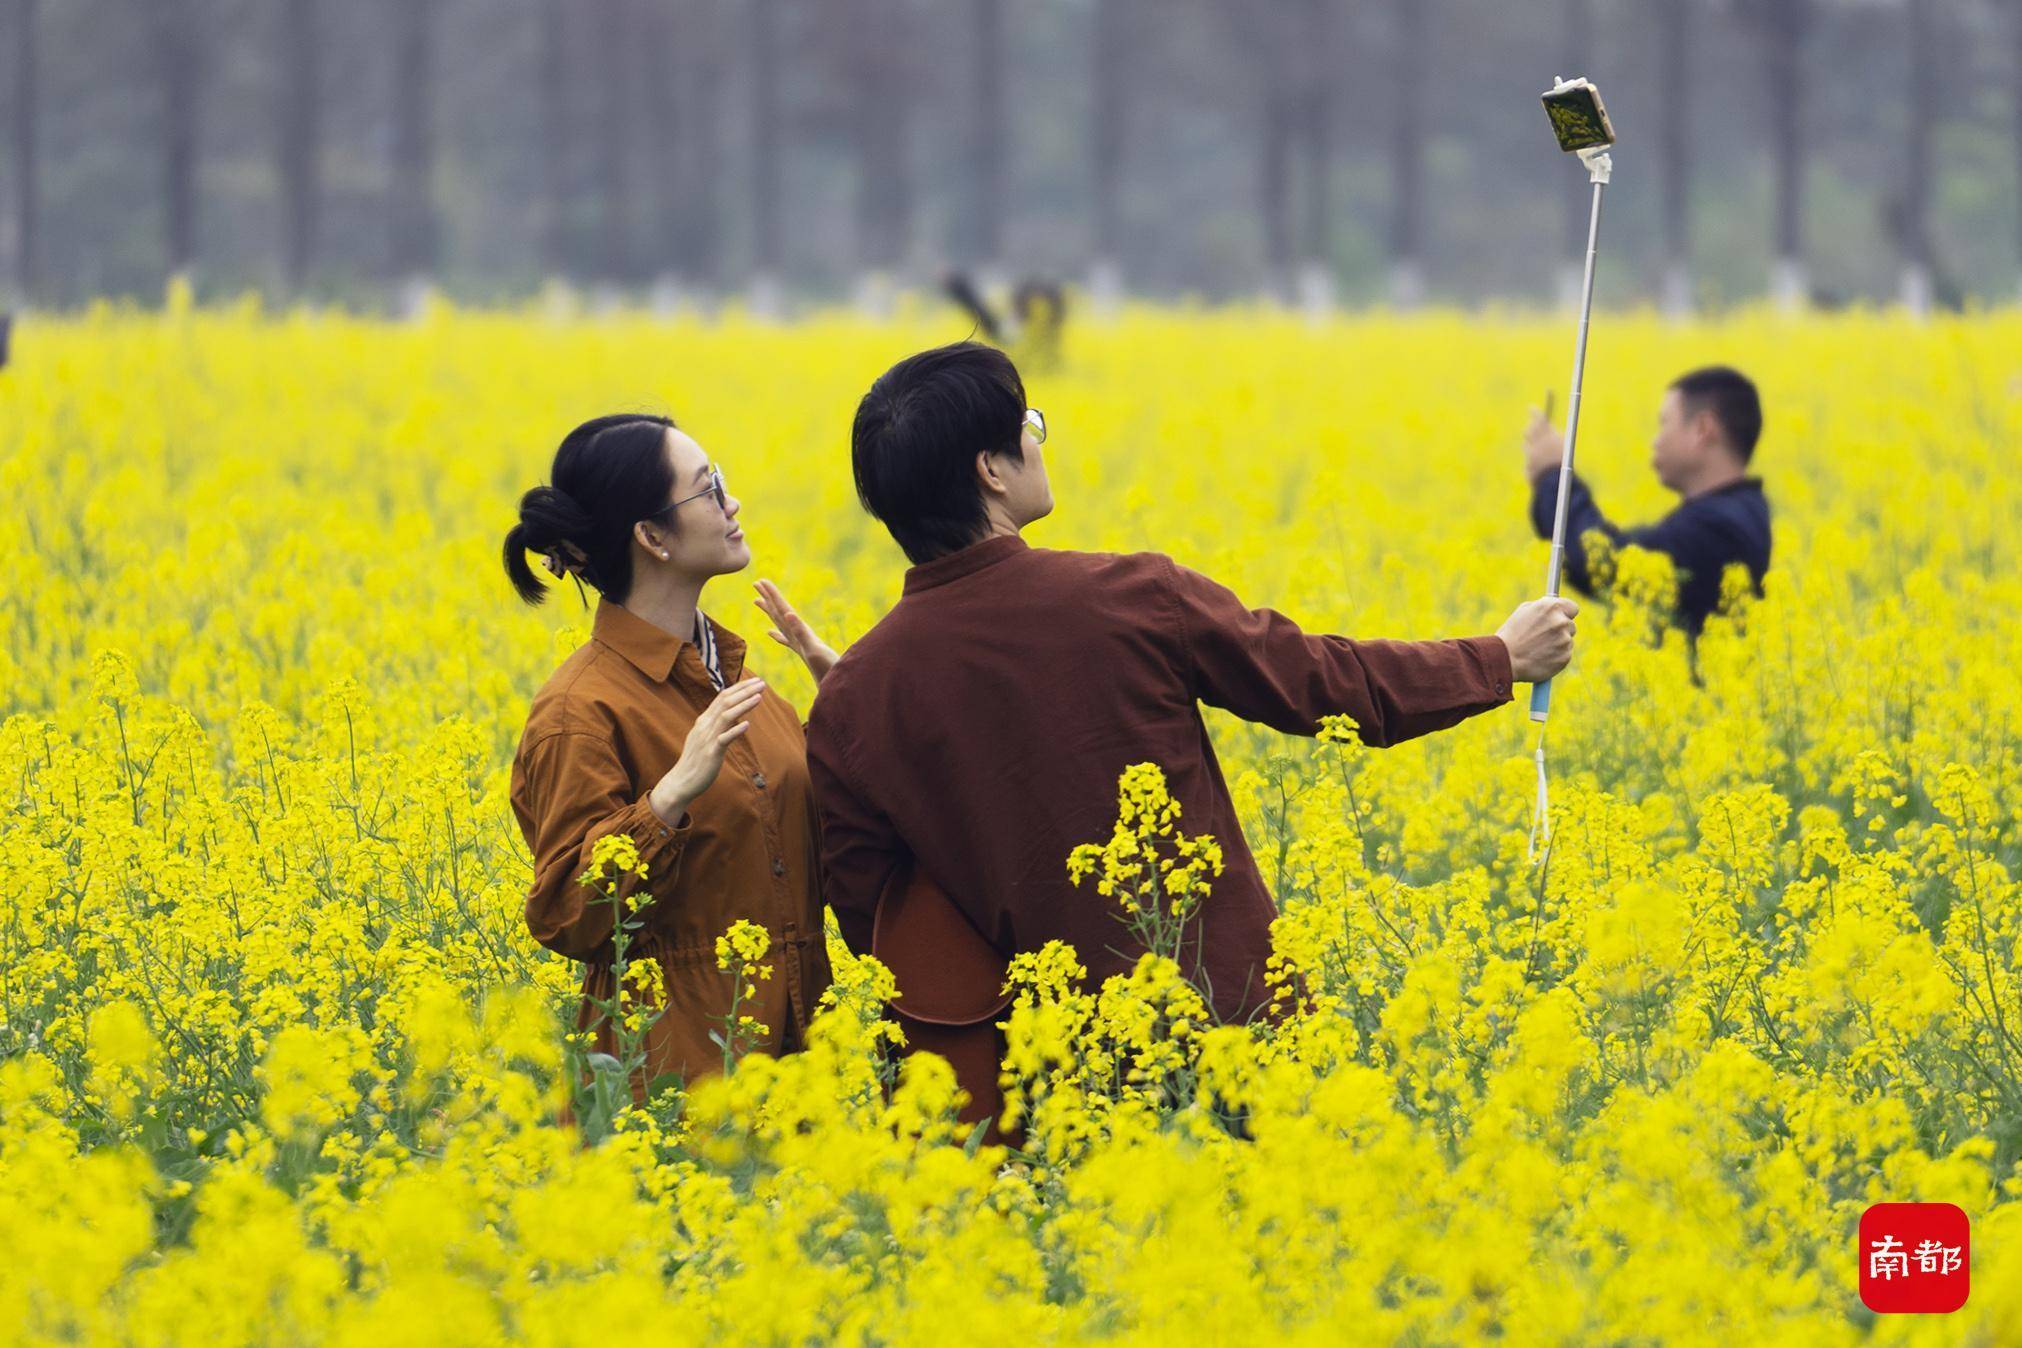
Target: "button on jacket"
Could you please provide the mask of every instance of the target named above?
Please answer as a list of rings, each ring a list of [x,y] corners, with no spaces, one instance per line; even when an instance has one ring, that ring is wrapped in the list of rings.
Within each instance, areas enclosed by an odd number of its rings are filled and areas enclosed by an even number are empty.
[[[1095,978],[1128,969],[1136,954],[1112,902],[1068,881],[1067,857],[1076,844],[1106,841],[1116,821],[1118,778],[1127,765],[1151,760],[1164,770],[1187,834],[1211,834],[1221,843],[1226,868],[1200,909],[1183,966],[1206,974],[1218,1014],[1244,1020],[1265,1001],[1263,976],[1275,906],[1249,852],[1198,705],[1204,702],[1290,734],[1313,735],[1323,715],[1352,714],[1367,741],[1383,746],[1440,729],[1510,700],[1509,651],[1496,636],[1407,643],[1306,634],[1279,612],[1247,609],[1228,588],[1158,553],[1096,554],[1031,548],[1016,536],[997,536],[907,570],[900,602],[825,676],[808,720],[809,764],[821,810],[827,897],[852,950],[867,951],[878,894],[895,867],[908,858],[960,908],[979,934],[1004,956],[1067,940]]]
[[[755,1047],[775,1053],[800,1047],[813,1005],[829,983],[820,894],[818,826],[807,773],[803,725],[792,706],[768,686],[749,718],[751,728],[729,745],[719,776],[673,827],[661,820],[649,802],[651,790],[677,759],[694,721],[717,695],[697,646],[600,597],[590,640],[570,655],[535,696],[511,770],[510,802],[533,856],[534,880],[524,907],[529,932],[545,947],[586,963],[579,1029],[596,1017],[589,996],[609,997],[612,981],[612,907],[596,889],[579,884],[596,839],[622,831],[633,839],[650,873],[644,882],[626,876],[618,892],[651,892],[627,958],[650,954],[663,970],[668,1007],[649,1037],[646,1080],[671,1071],[691,1080],[721,1067],[721,1049],[708,1037],[730,1009],[733,975],[716,968],[713,942],[741,917],[764,926],[771,934],[773,971],[743,1008],[765,1027]],[[743,677],[744,641],[706,617],[726,683]],[[598,1029],[599,1049],[611,1050],[609,1024]]]

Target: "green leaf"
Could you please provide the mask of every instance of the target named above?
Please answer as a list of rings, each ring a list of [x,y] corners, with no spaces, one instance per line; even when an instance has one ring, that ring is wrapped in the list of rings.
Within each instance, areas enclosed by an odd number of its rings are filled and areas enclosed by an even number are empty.
[[[964,1144],[963,1148],[964,1156],[973,1159],[978,1153],[984,1138],[994,1120],[986,1117],[975,1125]]]

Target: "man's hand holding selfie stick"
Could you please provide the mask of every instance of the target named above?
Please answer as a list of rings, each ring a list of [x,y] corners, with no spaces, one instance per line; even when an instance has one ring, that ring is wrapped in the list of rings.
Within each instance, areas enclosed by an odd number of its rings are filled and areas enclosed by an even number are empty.
[[[1571,657],[1578,606],[1573,600],[1556,596],[1545,596],[1519,605],[1495,633],[1509,650],[1512,681],[1537,684],[1547,681],[1563,669]]]

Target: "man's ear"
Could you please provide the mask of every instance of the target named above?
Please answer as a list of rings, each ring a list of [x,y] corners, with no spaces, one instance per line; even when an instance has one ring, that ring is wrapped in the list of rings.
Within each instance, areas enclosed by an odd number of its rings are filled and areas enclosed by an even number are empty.
[[[999,472],[991,454],[986,451],[979,451],[976,457],[977,472],[979,480],[986,491],[1004,494],[1008,492],[1008,486]]]
[[[1713,410],[1709,408],[1701,408],[1692,414],[1691,424],[1695,439],[1705,448],[1719,448],[1724,446],[1725,440],[1724,428],[1720,424]]]

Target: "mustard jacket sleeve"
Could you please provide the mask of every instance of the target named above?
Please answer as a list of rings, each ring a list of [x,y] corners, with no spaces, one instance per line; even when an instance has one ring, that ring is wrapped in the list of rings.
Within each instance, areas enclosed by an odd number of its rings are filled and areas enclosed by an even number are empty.
[[[541,945],[575,959],[589,959],[607,947],[613,930],[612,906],[597,888],[580,883],[597,840],[620,832],[631,837],[649,873],[644,881],[624,875],[616,887],[621,898],[642,887],[659,894],[675,879],[693,824],[686,813],[675,827],[664,822],[649,804],[650,787],[637,793],[611,741],[593,732],[555,731],[522,747],[513,764],[510,801],[533,856],[534,880],[526,900],[525,915],[529,931]]]

